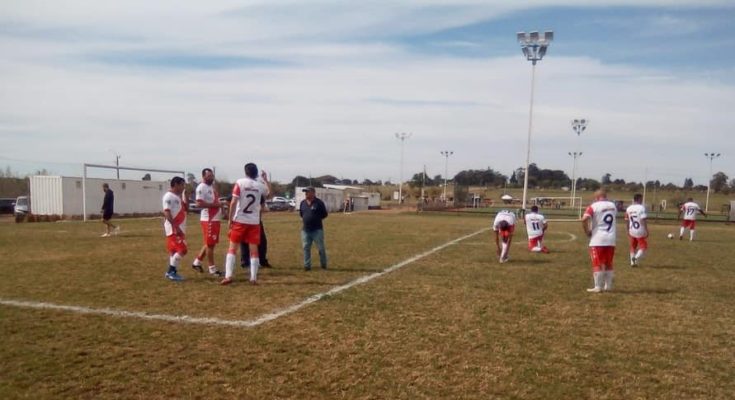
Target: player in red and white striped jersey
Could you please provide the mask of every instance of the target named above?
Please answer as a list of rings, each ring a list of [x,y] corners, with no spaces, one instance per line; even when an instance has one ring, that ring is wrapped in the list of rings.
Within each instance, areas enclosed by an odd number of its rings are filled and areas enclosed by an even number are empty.
[[[164,219],[164,229],[167,240],[167,248],[169,255],[169,266],[165,277],[174,281],[180,281],[184,279],[178,274],[177,270],[183,257],[188,252],[185,236],[187,205],[183,198],[183,194],[185,189],[185,180],[181,177],[174,177],[171,181],[170,186],[170,190],[164,194],[162,200]]]

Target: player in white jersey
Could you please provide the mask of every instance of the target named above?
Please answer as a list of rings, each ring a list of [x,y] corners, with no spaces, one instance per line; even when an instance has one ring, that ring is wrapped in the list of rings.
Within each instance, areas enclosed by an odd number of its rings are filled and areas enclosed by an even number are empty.
[[[640,261],[643,257],[648,247],[647,240],[648,235],[646,207],[642,204],[643,196],[640,194],[635,194],[633,198],[633,204],[626,209],[625,218],[627,222],[630,245],[630,266],[637,266]]]
[[[202,230],[204,244],[193,262],[192,268],[203,274],[202,261],[206,254],[209,263],[208,270],[211,275],[222,276],[222,274],[215,265],[214,258],[214,248],[219,241],[221,226],[222,205],[219,201],[219,196],[213,184],[215,178],[213,170],[209,168],[202,169],[202,182],[197,186],[196,191],[195,198],[197,205],[201,208],[200,215],[200,223]]]
[[[680,231],[679,239],[682,240],[686,228],[690,230],[690,241],[693,241],[695,236],[695,230],[696,220],[697,214],[703,214],[706,218],[707,214],[700,208],[700,206],[692,200],[694,199],[690,197],[680,208],[677,218],[681,218],[683,213],[683,219],[681,224]]]
[[[528,250],[535,252],[549,253],[548,248],[543,243],[543,238],[548,226],[544,216],[538,212],[538,206],[535,205],[531,207],[531,212],[526,214],[524,218],[528,237]]]
[[[221,282],[222,286],[230,284],[233,276],[237,249],[241,243],[248,243],[250,256],[250,282],[256,285],[259,266],[258,246],[260,238],[261,198],[269,196],[271,189],[265,170],[261,175],[263,182],[258,181],[258,167],[252,163],[247,163],[244,168],[246,177],[237,180],[233,188],[229,219],[230,226],[229,237],[230,242],[226,259],[226,267],[225,277]]]
[[[598,293],[604,290],[611,290],[613,283],[613,262],[616,240],[616,227],[615,223],[617,210],[615,204],[607,199],[607,195],[605,189],[600,189],[594,194],[595,201],[585,211],[582,218],[582,224],[586,235],[590,237],[589,250],[592,263],[594,287],[586,291]]]
[[[164,216],[164,229],[167,240],[167,248],[169,255],[169,266],[165,277],[173,281],[182,281],[183,277],[178,274],[177,270],[183,257],[188,252],[185,236],[187,205],[183,199],[183,195],[185,187],[185,180],[180,177],[174,177],[171,181],[169,191],[165,193],[162,199],[163,212]]]
[[[495,242],[500,264],[508,261],[510,248],[516,222],[516,217],[513,212],[506,210],[500,210],[496,216],[493,223],[493,230],[495,233]]]

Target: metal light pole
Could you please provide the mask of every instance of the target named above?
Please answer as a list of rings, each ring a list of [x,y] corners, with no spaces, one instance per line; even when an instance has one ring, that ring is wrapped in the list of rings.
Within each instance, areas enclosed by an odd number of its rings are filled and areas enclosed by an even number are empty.
[[[404,163],[404,145],[405,139],[412,137],[412,133],[400,132],[402,133],[395,133],[396,138],[401,139],[401,160],[400,171],[399,194],[399,204],[402,204],[403,200],[402,193],[403,173]]]
[[[454,151],[447,150],[445,150],[440,152],[441,155],[445,157],[445,166],[444,183],[443,200],[446,204],[447,200],[447,196],[446,194],[447,186],[448,164],[448,157],[452,155]]]
[[[705,157],[709,158],[710,164],[708,181],[707,190],[706,203],[705,208],[705,212],[709,212],[708,207],[709,201],[710,191],[712,176],[712,164],[714,159],[720,157],[721,153],[704,153]]]
[[[571,204],[573,208],[576,200],[576,178],[577,156],[582,156],[582,152],[573,152],[574,158],[573,175],[572,184],[572,197]],[[589,121],[588,119],[574,119],[571,123],[572,128],[579,138],[581,134],[586,128]],[[572,155],[572,153],[569,154]]]
[[[113,149],[107,149],[112,153],[113,153],[116,159],[116,164],[117,180],[121,179],[120,178],[119,169],[119,160],[121,157],[122,156]]]
[[[526,162],[524,174],[524,186],[523,193],[522,208],[525,212],[526,205],[530,159],[530,151],[533,115],[533,107],[536,63],[542,59],[545,54],[550,43],[553,39],[553,31],[548,31],[544,32],[541,38],[538,31],[534,31],[529,33],[523,32],[518,32],[517,37],[522,49],[523,53],[527,60],[532,62],[531,88],[528,135],[527,142],[527,149]]]
[[[568,154],[573,157],[572,181],[572,193],[570,201],[572,209],[574,208],[576,199],[576,176],[577,162],[577,158],[581,157],[583,153],[581,152],[569,152]]]

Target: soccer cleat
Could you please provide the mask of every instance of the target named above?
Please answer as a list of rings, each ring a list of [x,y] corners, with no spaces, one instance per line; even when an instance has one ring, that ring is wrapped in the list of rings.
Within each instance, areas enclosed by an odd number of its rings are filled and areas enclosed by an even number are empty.
[[[592,288],[590,288],[586,289],[587,292],[594,293],[598,293],[602,292],[602,288],[596,287]]]
[[[214,276],[221,277],[225,275],[221,272],[222,271],[217,270],[219,269],[209,270],[209,274]]]
[[[637,267],[638,265],[638,261],[636,257],[632,257],[630,262],[630,266],[633,267]]]
[[[320,267],[325,270],[327,269],[327,266],[325,265]]]
[[[251,280],[249,281],[251,285],[257,285],[259,284],[257,280]]]
[[[192,268],[198,272],[201,273],[205,272],[204,271],[201,265],[198,265],[192,264]]]
[[[272,264],[271,266],[268,262],[261,262],[261,263],[260,267],[263,268],[272,268]]]
[[[165,274],[165,278],[166,278],[173,281],[182,281],[185,279],[179,275],[175,272],[168,272]]]
[[[105,233],[100,236],[102,237],[110,237],[110,234],[109,233]]]
[[[304,267],[304,271],[307,272],[311,271],[311,267],[310,266],[308,267]]]
[[[120,226],[116,226],[113,231],[113,233],[114,235],[118,235],[120,232]]]
[[[221,282],[220,280],[220,285],[224,285],[223,286],[231,284],[233,281],[233,279],[231,278],[224,278]]]

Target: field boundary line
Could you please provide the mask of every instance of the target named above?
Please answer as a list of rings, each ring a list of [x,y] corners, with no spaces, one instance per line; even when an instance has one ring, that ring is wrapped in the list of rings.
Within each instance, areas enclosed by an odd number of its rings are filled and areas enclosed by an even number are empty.
[[[13,307],[63,311],[81,314],[98,315],[104,315],[117,317],[191,324],[229,326],[243,328],[253,328],[265,323],[293,313],[305,307],[326,297],[332,296],[349,289],[395,271],[405,266],[460,242],[490,230],[490,228],[483,229],[450,241],[386,268],[382,271],[363,276],[344,284],[333,288],[327,291],[310,296],[300,302],[291,305],[271,312],[250,320],[229,320],[214,318],[193,317],[184,315],[151,314],[144,312],[129,311],[106,308],[95,308],[80,306],[62,305],[45,302],[14,300],[0,298],[0,304]]]

